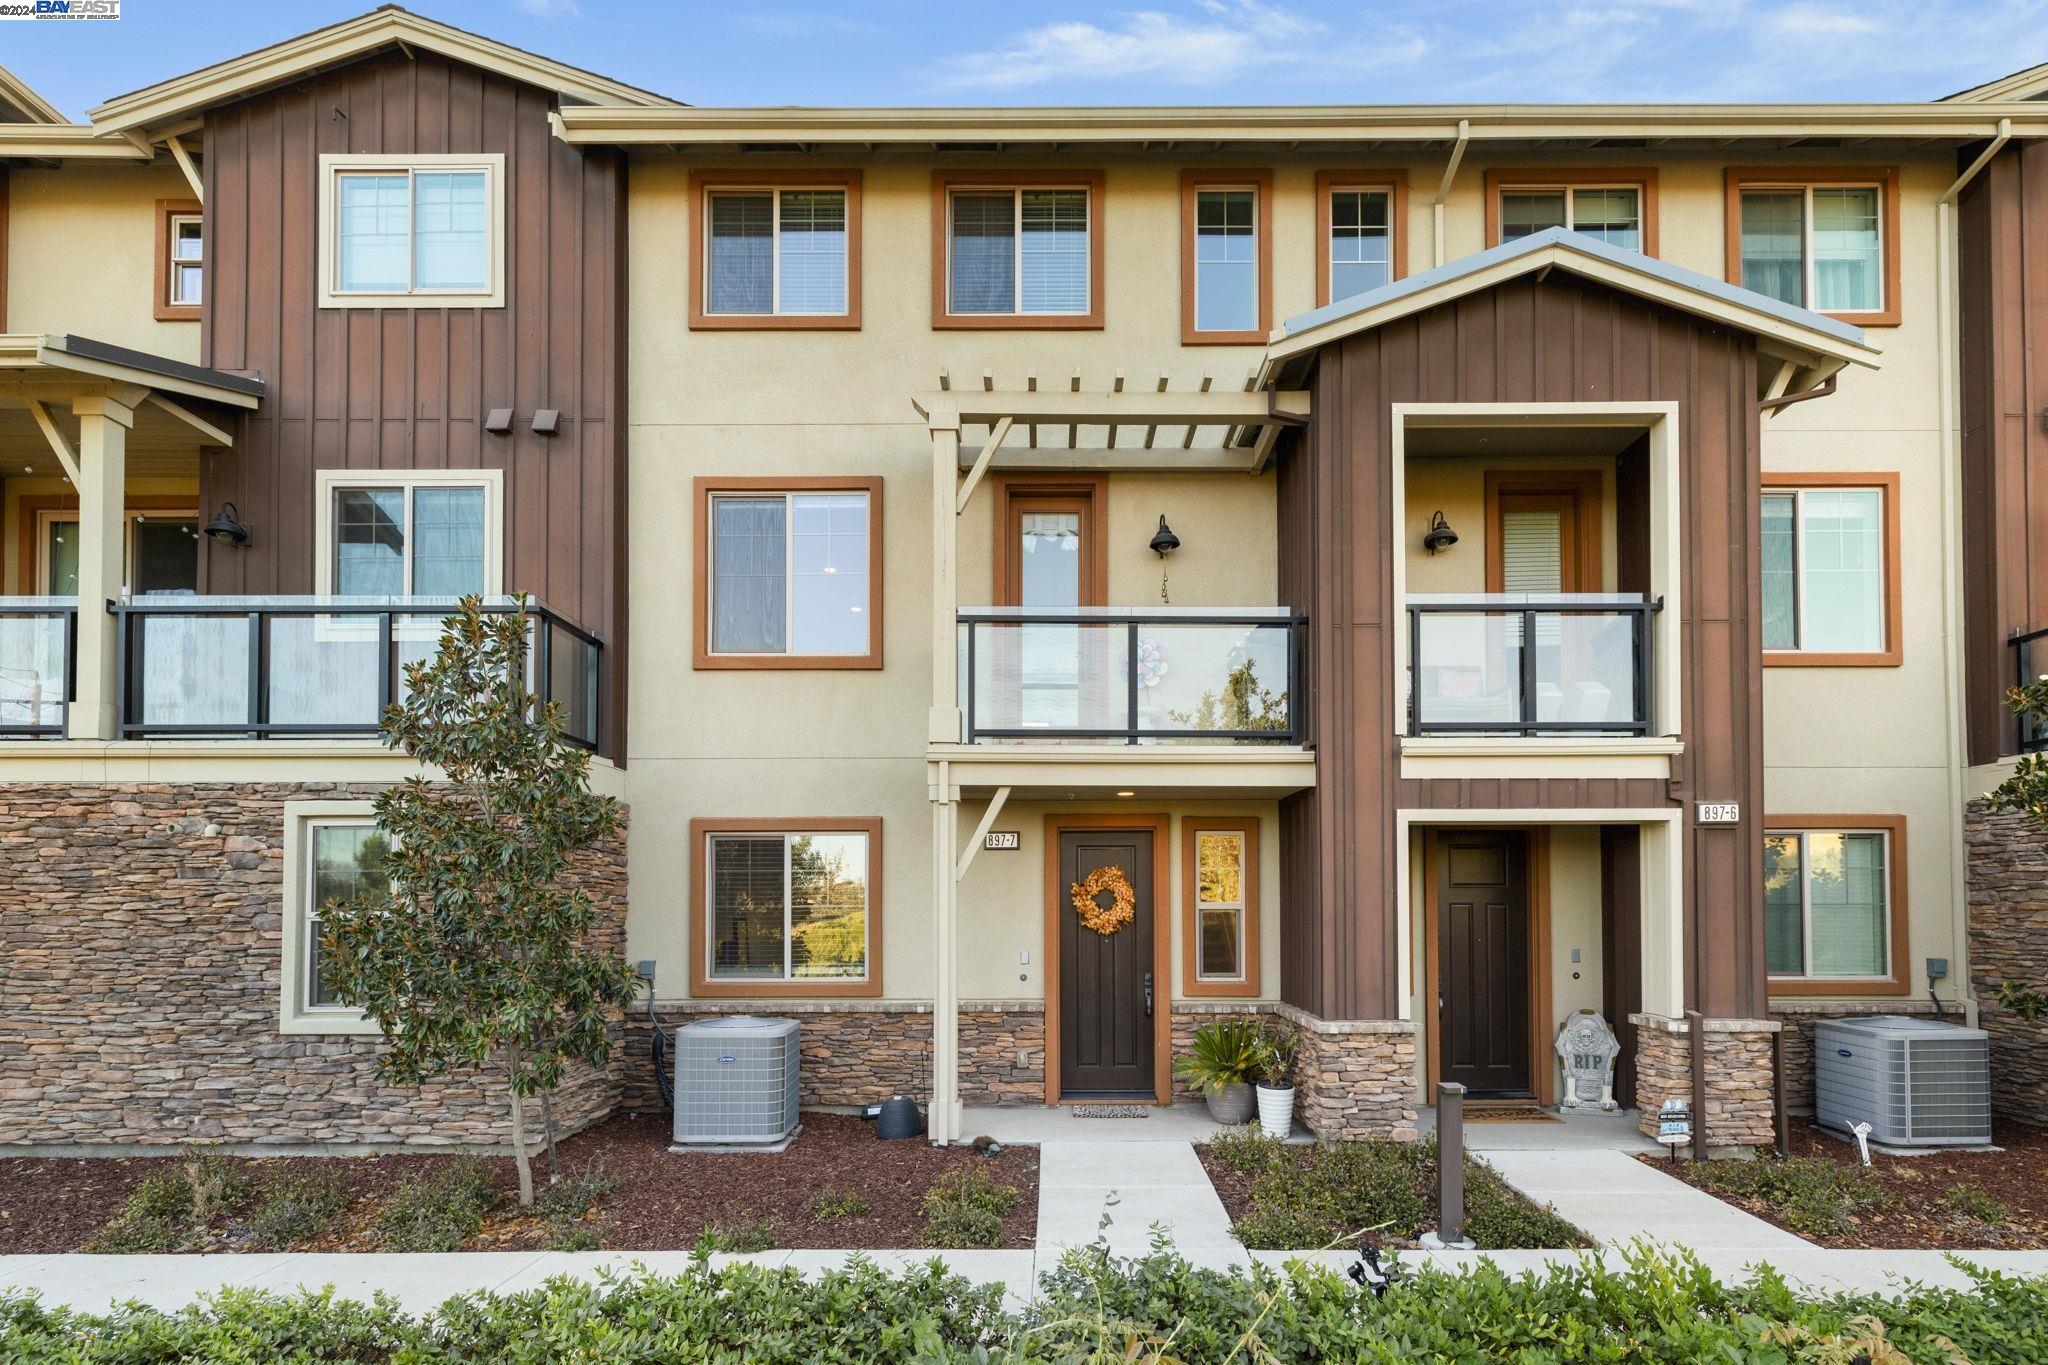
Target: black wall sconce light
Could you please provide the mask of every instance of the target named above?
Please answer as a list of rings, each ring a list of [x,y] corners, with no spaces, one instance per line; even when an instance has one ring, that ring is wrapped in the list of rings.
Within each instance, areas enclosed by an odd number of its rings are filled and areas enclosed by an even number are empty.
[[[1423,538],[1422,544],[1427,553],[1434,555],[1446,550],[1455,545],[1459,539],[1457,533],[1449,527],[1441,510],[1433,512],[1431,526]]]
[[[251,537],[247,527],[239,521],[237,505],[231,501],[224,501],[218,513],[202,530],[205,535],[217,542],[230,547],[239,548],[246,547]]]
[[[1179,538],[1170,528],[1163,513],[1159,519],[1158,530],[1149,542],[1149,548],[1162,559],[1180,547],[1181,542]]]

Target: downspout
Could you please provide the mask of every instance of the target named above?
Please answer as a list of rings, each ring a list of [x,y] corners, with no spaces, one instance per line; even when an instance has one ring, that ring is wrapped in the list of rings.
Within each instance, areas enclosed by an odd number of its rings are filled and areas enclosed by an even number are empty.
[[[1460,119],[1457,125],[1457,135],[1438,191],[1432,205],[1433,219],[1433,244],[1432,267],[1445,264],[1444,224],[1447,199],[1470,139],[1470,120]]]
[[[1976,1027],[1978,1006],[1971,984],[1968,927],[1967,849],[1963,773],[1967,762],[1961,622],[1962,567],[1960,538],[1961,472],[1958,413],[1960,324],[1956,208],[1960,194],[2012,139],[2011,119],[1999,119],[1995,138],[1938,200],[1936,207],[1939,435],[1943,467],[1941,494],[1943,549],[1943,682],[1947,727],[1948,818],[1952,949],[1962,969],[1950,972],[1968,1026]]]

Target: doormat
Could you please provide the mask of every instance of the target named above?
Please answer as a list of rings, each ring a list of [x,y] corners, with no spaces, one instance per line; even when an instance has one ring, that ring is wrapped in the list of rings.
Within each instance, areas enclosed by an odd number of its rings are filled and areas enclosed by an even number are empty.
[[[1068,1106],[1068,1113],[1074,1117],[1087,1118],[1130,1119],[1148,1119],[1152,1110],[1145,1105],[1122,1104],[1077,1104]]]
[[[1563,1121],[1558,1117],[1535,1105],[1501,1105],[1482,1107],[1468,1107],[1464,1112],[1464,1121],[1468,1124],[1499,1123],[1532,1123],[1537,1122],[1558,1123]]]

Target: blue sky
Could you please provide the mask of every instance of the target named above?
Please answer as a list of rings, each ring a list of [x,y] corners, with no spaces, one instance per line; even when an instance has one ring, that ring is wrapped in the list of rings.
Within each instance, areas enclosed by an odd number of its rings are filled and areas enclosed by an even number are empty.
[[[1887,100],[1932,98],[2048,59],[2048,0],[1349,0],[1136,0],[1132,4],[1034,3],[778,0],[673,4],[588,0],[417,0],[416,11],[698,104],[826,104],[1353,103],[1435,101]],[[74,118],[100,100],[368,9],[368,1],[199,7],[186,0],[127,0],[118,23],[0,23],[0,60]]]

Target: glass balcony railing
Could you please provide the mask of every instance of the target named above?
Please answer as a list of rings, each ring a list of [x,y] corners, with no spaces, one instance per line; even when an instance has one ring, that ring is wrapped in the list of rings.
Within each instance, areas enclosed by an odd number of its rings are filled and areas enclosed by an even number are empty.
[[[2014,654],[2016,685],[2023,687],[2030,685],[2048,675],[2048,627],[2010,636],[2008,643]],[[2018,753],[2027,754],[2048,750],[2048,727],[2039,718],[2021,713],[2017,718]]]
[[[198,597],[166,595],[113,606],[119,630],[122,737],[330,738],[375,735],[383,710],[401,696],[405,665],[429,658],[438,646],[442,621],[457,608],[453,599],[313,597]],[[531,632],[527,687],[544,701],[559,701],[565,713],[564,738],[584,748],[596,748],[601,732],[603,646],[598,638],[542,605],[528,603]],[[487,599],[486,610],[517,611],[516,599]]]
[[[1479,596],[1420,594],[1407,598],[1410,675],[1406,732],[1410,735],[1649,735],[1652,727],[1652,617],[1662,606],[1632,594],[1490,594]]]
[[[979,608],[959,612],[959,672],[964,741],[971,744],[1012,742],[1183,743],[1296,743],[1299,731],[1293,700],[1298,694],[1300,619],[1286,609],[1081,609],[1059,613],[1016,608]]]
[[[61,737],[65,730],[68,705],[74,691],[76,601],[74,597],[0,597],[0,739]]]

